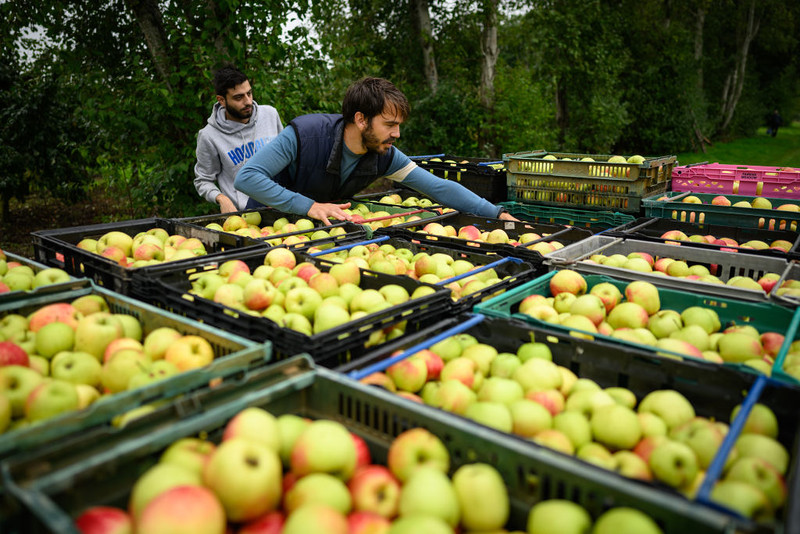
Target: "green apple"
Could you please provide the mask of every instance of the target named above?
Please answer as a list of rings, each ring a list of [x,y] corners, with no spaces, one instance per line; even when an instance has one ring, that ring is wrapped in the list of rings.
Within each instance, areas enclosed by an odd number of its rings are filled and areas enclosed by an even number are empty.
[[[43,326],[37,334],[35,341],[35,353],[50,360],[59,352],[72,350],[75,338],[75,331],[67,324],[59,322],[53,322]]]
[[[75,385],[63,380],[54,379],[41,382],[32,390],[25,401],[25,418],[30,421],[39,421],[57,416],[67,412],[77,410],[79,406],[79,397]]]
[[[641,426],[637,414],[630,408],[616,403],[611,405],[601,406],[593,411],[590,422],[595,440],[613,449],[631,449],[641,440]]]
[[[43,269],[36,273],[33,279],[32,288],[36,288],[59,283],[66,283],[70,281],[71,277],[67,272],[59,268],[46,268],[48,269]]]
[[[564,411],[554,416],[552,426],[556,430],[560,431],[566,435],[576,450],[588,443],[592,441],[592,436],[591,425],[588,418],[582,413],[577,411]]]
[[[503,432],[510,433],[513,429],[513,419],[509,408],[506,404],[498,402],[478,401],[469,405],[464,412],[463,416],[481,424],[494,428]]]
[[[290,458],[291,470],[297,477],[317,472],[328,473],[347,480],[351,477],[356,465],[356,448],[349,430],[340,423],[329,420],[318,420],[311,423],[297,438]]]
[[[84,316],[99,312],[109,312],[109,308],[108,304],[103,296],[96,294],[91,294],[87,295],[84,295],[73,300],[71,303],[74,308]]]
[[[436,393],[437,407],[456,414],[463,415],[469,405],[477,401],[477,393],[458,379],[449,379],[438,382],[440,385]]]
[[[330,507],[344,514],[348,514],[352,508],[352,498],[348,488],[342,480],[332,475],[325,473],[311,473],[299,479],[286,493],[283,497],[283,508],[289,515],[304,505],[322,505]]]
[[[171,327],[158,327],[147,334],[142,345],[145,354],[153,361],[163,359],[167,349],[174,341],[182,337],[182,333]]]
[[[146,364],[143,370],[133,375],[128,382],[127,389],[132,390],[149,385],[156,382],[172,377],[181,372],[176,365],[166,360],[159,360]]]
[[[655,446],[650,455],[648,464],[655,478],[674,488],[686,488],[694,481],[698,471],[697,460],[693,450],[683,443],[667,439],[667,440]]]
[[[278,425],[278,419],[266,410],[258,407],[248,407],[238,413],[226,424],[223,436],[223,440],[242,438],[259,443],[267,448],[276,452],[281,452],[281,436]]]
[[[590,531],[592,524],[591,518],[587,511],[580,505],[568,500],[552,499],[536,503],[529,512],[527,523],[527,534],[584,534]]]
[[[538,403],[528,399],[521,399],[514,402],[510,403],[508,407],[511,415],[512,423],[512,432],[516,435],[530,438],[542,431],[553,427],[553,416],[545,407]]]
[[[276,421],[278,434],[278,440],[280,444],[280,457],[283,465],[288,467],[290,463],[291,452],[298,437],[312,422],[308,419],[292,414],[283,414],[278,416]]]
[[[689,421],[695,417],[695,411],[688,399],[679,392],[674,390],[658,390],[650,393],[643,398],[639,404],[638,409],[639,412],[648,412],[653,413],[661,418],[670,430],[671,429]]]
[[[134,316],[123,313],[114,313],[113,316],[119,321],[122,326],[123,332],[123,337],[134,339],[134,340],[141,341],[143,333],[142,326],[138,319]]]
[[[734,510],[743,516],[760,521],[773,519],[774,511],[766,494],[759,488],[749,483],[738,480],[722,480],[715,485],[710,494],[712,500]]]
[[[508,353],[500,353],[492,360],[489,371],[489,375],[493,377],[506,378],[511,378],[514,372],[522,363],[521,359],[516,354]]]
[[[97,312],[90,315],[82,317],[79,321],[75,333],[74,350],[84,352],[91,354],[101,361],[104,352],[108,344],[115,339],[122,337],[123,329],[119,319],[109,312]]]
[[[617,507],[603,513],[597,519],[592,530],[593,534],[661,534],[662,532],[660,528],[655,521],[643,512],[637,509],[628,507]]]
[[[212,442],[205,439],[190,437],[185,437],[174,441],[160,456],[159,462],[175,464],[191,472],[195,473],[200,477],[211,455],[216,449],[216,445]]]
[[[562,381],[562,375],[558,368],[558,366],[551,361],[539,358],[533,358],[526,361],[514,371],[512,378],[521,384],[526,393],[533,391],[540,391],[560,388]]]
[[[773,411],[767,405],[756,403],[753,407],[748,417],[742,430],[742,433],[752,433],[761,434],[776,439],[778,434],[778,421]],[[732,424],[734,419],[741,409],[741,405],[737,405],[732,412],[730,420]]]
[[[785,448],[781,443],[774,439],[760,434],[741,434],[737,440],[735,445],[740,457],[754,457],[763,459],[775,468],[781,476],[785,476],[789,463],[789,456]]]
[[[84,352],[76,351],[64,351],[57,354],[53,359],[51,363],[51,376],[56,379],[64,380],[76,384],[86,384],[95,387],[100,386],[102,371],[102,366],[98,360],[92,355]]]
[[[101,382],[104,389],[111,393],[119,393],[128,389],[128,385],[132,378],[142,371],[146,371],[152,361],[146,355],[135,349],[122,349],[113,354],[110,359],[103,364],[101,376]]]
[[[731,466],[725,476],[725,480],[736,480],[750,484],[762,490],[769,500],[772,507],[777,510],[781,508],[785,503],[787,494],[786,485],[783,479],[771,464],[760,458],[752,457],[743,457],[735,461]]]
[[[349,530],[347,517],[339,511],[327,506],[316,504],[310,504],[310,505],[302,507],[288,517],[283,527],[282,534],[306,534],[315,532],[330,534],[348,534]]]
[[[452,527],[458,525],[461,514],[458,497],[452,482],[445,473],[434,467],[421,466],[414,470],[402,486],[399,504],[399,513],[400,517],[418,515],[438,517]]]
[[[0,393],[10,400],[13,418],[19,418],[24,416],[25,410],[25,402],[31,392],[44,381],[44,377],[34,370],[30,368],[19,365],[8,365],[0,367]]]
[[[449,453],[442,441],[428,430],[418,427],[403,432],[394,439],[389,448],[387,460],[387,465],[396,478],[402,483],[406,481],[414,471],[422,466],[432,466],[444,473],[449,472],[450,460]]]
[[[137,479],[132,488],[128,504],[128,508],[134,520],[138,519],[149,502],[164,492],[172,488],[180,486],[202,486],[201,476],[196,472],[175,463],[160,462],[154,465],[148,469]]]

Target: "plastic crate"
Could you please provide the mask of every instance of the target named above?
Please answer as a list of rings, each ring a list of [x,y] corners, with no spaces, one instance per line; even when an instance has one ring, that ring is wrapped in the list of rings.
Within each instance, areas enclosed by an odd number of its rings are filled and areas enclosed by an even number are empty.
[[[789,328],[794,310],[769,302],[752,302],[718,296],[684,291],[662,286],[659,279],[654,279],[652,283],[658,287],[660,299],[660,309],[672,309],[679,312],[691,306],[700,306],[712,309],[717,313],[723,330],[730,325],[751,325],[761,332],[772,331],[785,334]],[[551,296],[549,285],[551,279],[558,271],[553,271],[548,274],[522,285],[488,301],[475,306],[474,312],[496,317],[512,318],[568,333],[578,330],[553,323],[546,323],[528,315],[518,312],[519,304],[525,297],[535,294]],[[667,357],[698,361],[710,366],[723,366],[735,368],[744,372],[756,372],[744,364],[727,363],[721,364],[713,363],[686,355],[597,333],[589,333],[581,330],[579,335],[629,346],[634,346]],[[583,276],[589,288],[601,282],[608,282],[616,286],[624,296],[625,286],[631,282],[609,276],[593,274]]]
[[[608,231],[605,235],[630,238],[655,242],[677,244],[682,247],[692,247],[710,250],[720,250],[764,257],[773,257],[787,259],[793,259],[800,256],[800,236],[797,232],[776,230],[763,230],[747,227],[739,227],[734,224],[730,225],[714,224],[698,224],[657,217],[651,218],[644,217]],[[753,249],[736,246],[711,244],[697,241],[666,239],[661,237],[666,231],[677,230],[682,232],[689,237],[696,235],[702,236],[711,235],[718,239],[724,237],[733,239],[740,245],[752,240],[760,240],[770,244],[779,239],[793,244],[787,252],[777,249]]]
[[[467,158],[443,154],[436,155],[410,156],[410,159],[422,168],[441,178],[456,181],[471,191],[493,203],[503,202],[507,200],[506,173],[502,160],[494,160],[487,158]]]
[[[101,255],[76,247],[83,238],[97,238],[110,231],[121,231],[132,236],[152,228],[162,228],[170,234],[177,234],[190,238],[197,238],[204,243],[207,253],[206,257],[217,258],[235,250],[265,250],[269,247],[266,243],[247,237],[208,230],[166,219],[152,218],[33,232],[32,237],[36,259],[43,264],[61,268],[76,277],[88,277],[99,285],[123,294],[129,294],[133,277],[139,275],[146,277],[153,267],[126,268]],[[185,265],[193,259],[168,262],[169,263]]]
[[[544,256],[534,248],[537,243],[556,241],[565,246],[582,240],[592,235],[591,231],[563,225],[540,223],[535,224],[481,217],[457,213],[445,214],[445,219],[436,222],[444,226],[452,226],[457,232],[461,227],[472,225],[483,231],[498,229],[504,230],[510,239],[515,240],[525,233],[532,232],[543,236],[539,239],[515,246],[510,244],[490,243],[482,241],[462,239],[455,237],[429,234],[422,232],[424,224],[410,225],[403,229],[387,228],[377,230],[375,235],[386,235],[408,239],[416,242],[439,245],[462,250],[475,250],[481,253],[515,257],[538,264],[542,262]]]
[[[449,309],[449,290],[403,277],[361,269],[361,287],[365,289],[377,289],[386,284],[399,284],[411,294],[421,285],[435,288],[434,292],[348,322],[336,327],[310,336],[278,325],[268,318],[234,309],[190,293],[191,280],[205,272],[216,270],[222,262],[200,257],[187,266],[162,266],[147,277],[137,279],[133,296],[174,313],[197,320],[254,341],[272,340],[274,360],[284,359],[302,351],[310,354],[323,366],[334,367],[363,352],[372,334],[405,321],[408,329],[433,317],[439,317]],[[264,252],[253,251],[226,256],[225,261],[236,259],[246,262],[251,270],[264,263]],[[295,252],[299,262],[311,261],[323,271],[328,271],[334,263]]]
[[[619,386],[631,390],[639,400],[655,389],[674,389],[680,392],[695,406],[698,415],[726,422],[730,421],[733,408],[742,402],[757,380],[756,376],[739,373],[721,366],[709,367],[692,362],[666,361],[631,347],[616,347],[602,341],[580,339],[564,333],[508,319],[487,317],[464,330],[460,326],[481,318],[467,314],[445,320],[404,341],[378,348],[364,357],[336,370],[351,376],[356,377],[370,373],[375,366],[399,351],[413,352],[457,332],[474,336],[478,342],[495,347],[498,352],[515,353],[521,344],[533,340],[548,344],[554,363],[569,369],[579,377],[594,380],[603,388]],[[795,459],[800,446],[797,432],[800,416],[790,404],[800,391],[774,385],[762,391],[761,400],[774,410],[779,420],[780,440]],[[744,520],[735,531],[792,532],[797,520],[795,507],[797,487],[798,461],[794,459],[789,473],[790,495],[781,520],[786,526],[779,524],[760,524]],[[628,484],[661,492],[664,499],[684,498],[672,489],[657,482],[649,483],[632,480],[569,455],[561,455],[573,459],[579,470],[604,475],[610,484]],[[548,450],[519,436],[497,432],[509,442],[520,442],[533,449]],[[701,508],[706,505],[685,500],[687,510]],[[471,422],[455,415],[450,415],[458,420]],[[481,430],[486,428],[475,423]]]
[[[104,428],[52,450],[21,458],[2,467],[6,484],[27,510],[7,526],[12,533],[36,534],[43,531],[74,532],[73,519],[91,505],[126,506],[130,489],[139,475],[156,463],[163,450],[178,438],[202,435],[218,441],[227,420],[246,407],[257,406],[277,415],[290,413],[314,419],[324,418],[338,421],[367,441],[374,463],[385,463],[391,442],[401,433],[415,427],[426,428],[442,440],[450,452],[451,472],[464,464],[481,462],[493,465],[502,476],[509,492],[511,513],[507,525],[510,530],[524,530],[531,505],[543,499],[566,498],[584,506],[593,517],[614,506],[632,506],[653,517],[666,534],[731,532],[735,524],[731,517],[711,509],[692,505],[676,495],[669,495],[643,484],[621,483],[591,469],[580,469],[578,463],[553,451],[542,450],[452,416],[353,381],[326,369],[310,369],[308,359],[297,358],[252,372],[238,384],[227,384],[165,407],[121,430]]]
[[[360,202],[369,202],[373,204],[387,205],[379,201],[385,196],[393,194],[399,195],[404,202],[412,197],[416,198],[420,200],[424,199],[431,204],[427,206],[421,206],[416,204],[404,207],[419,207],[436,208],[442,206],[426,196],[411,189],[406,187],[401,187],[385,191],[356,195],[350,201],[352,206]],[[397,205],[395,204],[387,204],[390,205]]]
[[[60,292],[83,288],[89,285],[90,281],[84,278],[76,278],[70,275],[69,280],[62,282],[50,284],[27,290],[8,291],[0,294],[0,304],[10,301],[28,297]],[[8,262],[13,261],[30,267],[37,273],[49,267],[28,258],[4,251]]]
[[[718,195],[722,194],[762,196],[768,197],[800,199],[800,168],[740,165],[713,163],[701,163],[675,167],[672,171],[672,190],[678,192],[685,191]]]
[[[792,322],[786,335],[787,341],[782,347],[774,362],[772,370],[772,376],[777,379],[790,384],[800,387],[800,379],[785,372],[784,367],[791,343],[800,339],[800,332],[797,331],[800,327],[800,308],[796,308]],[[797,304],[796,300],[793,304]]]
[[[37,296],[21,301],[0,303],[0,317],[10,314],[26,315],[45,305],[60,302],[68,302],[85,295],[99,295],[105,299],[111,312],[136,316],[142,326],[144,336],[158,327],[171,327],[186,335],[199,335],[208,340],[214,349],[214,361],[206,367],[188,371],[137,389],[103,397],[86,408],[0,434],[0,460],[5,458],[59,441],[69,434],[80,433],[98,424],[107,424],[114,416],[131,409],[153,402],[175,397],[207,384],[212,379],[227,376],[250,367],[264,365],[272,359],[271,343],[260,344],[210,326],[201,324],[95,286],[90,286],[77,290]]]
[[[615,212],[589,210],[555,207],[546,204],[514,202],[505,202],[501,204],[509,213],[517,218],[527,222],[559,224],[584,228],[597,233],[631,222],[636,218],[632,215]]]
[[[381,211],[391,215],[408,214],[408,216],[416,216],[421,219],[383,226],[383,224],[388,224],[392,219],[385,219],[371,223],[362,223],[366,226],[374,230],[381,228],[405,228],[422,223],[426,224],[432,222],[439,222],[458,212],[452,211],[445,213],[440,213],[436,207],[410,207],[379,203],[375,202],[361,201],[351,205],[351,208],[361,205],[365,206],[369,211],[373,213]],[[375,216],[371,215],[364,220],[368,221]]]
[[[219,230],[209,229],[207,225],[215,223],[221,226],[227,218],[233,215],[241,215],[248,213],[256,212],[261,216],[262,222],[261,226],[271,225],[280,218],[287,218],[292,224],[303,217],[316,224],[311,230],[299,230],[271,235],[266,237],[258,237],[254,239],[276,245],[282,244],[283,239],[292,236],[310,236],[315,232],[321,230],[329,231],[333,228],[342,228],[345,233],[339,235],[303,241],[289,246],[295,250],[301,250],[312,247],[330,247],[356,240],[361,240],[367,237],[367,230],[359,225],[346,221],[338,221],[332,220],[330,226],[306,217],[285,213],[269,208],[264,208],[221,214],[215,214],[203,216],[174,219],[178,223],[196,226],[209,231],[219,232]],[[279,238],[281,242],[276,243]]]
[[[776,231],[800,231],[800,200],[770,199],[774,207],[784,204],[798,205],[799,211],[791,211],[745,207],[721,206],[712,204],[713,198],[719,195],[698,193],[694,194],[687,192],[672,192],[665,195],[657,195],[644,199],[644,215],[650,217],[659,217],[699,224],[716,224]],[[758,197],[727,195],[732,204],[742,201],[749,202]],[[701,200],[702,204],[682,202],[689,196],[694,196]]]
[[[745,276],[757,280],[766,273],[774,273],[783,276],[791,264],[786,259],[717,251],[688,247],[677,247],[673,245],[598,235],[559,250],[549,255],[547,261],[551,266],[572,269],[584,274],[599,274],[627,280],[643,280],[657,283],[661,286],[689,292],[697,292],[729,298],[766,302],[769,296],[765,291],[727,285],[728,280],[736,276]],[[664,257],[685,261],[690,265],[701,265],[707,267],[723,284],[662,275],[603,265],[598,263],[588,261],[592,255],[601,254],[608,256],[619,254],[626,256],[634,252],[645,252],[650,254],[656,259]]]
[[[625,163],[609,163],[610,155],[563,153],[540,150],[505,154],[503,158],[507,169],[508,201],[513,201],[546,203],[550,205],[616,211],[628,213],[640,213],[643,198],[665,192],[669,183],[672,170],[676,162],[676,156],[667,156],[648,158],[641,164]],[[556,160],[544,159],[547,155],[556,156]],[[580,161],[590,157],[595,161]]]
[[[800,265],[796,260],[791,262],[790,262],[787,268],[782,275],[780,279],[775,285],[770,293],[770,298],[779,303],[786,306],[795,307],[800,306],[800,295],[795,296],[788,294],[779,294],[779,290],[784,282],[789,281],[800,281]]]
[[[534,264],[515,258],[505,258],[500,260],[495,256],[491,256],[472,251],[459,250],[430,244],[417,243],[405,238],[384,236],[375,240],[380,245],[386,244],[398,248],[405,248],[410,250],[414,253],[425,252],[429,254],[445,254],[456,260],[465,260],[477,267],[488,265],[494,263],[503,262],[493,268],[502,281],[491,285],[455,300],[451,300],[451,312],[456,313],[464,311],[470,311],[475,304],[494,295],[533,279],[547,271],[543,264]],[[467,276],[467,274],[443,280],[435,285],[446,287],[450,283]],[[323,253],[320,258],[325,259]]]

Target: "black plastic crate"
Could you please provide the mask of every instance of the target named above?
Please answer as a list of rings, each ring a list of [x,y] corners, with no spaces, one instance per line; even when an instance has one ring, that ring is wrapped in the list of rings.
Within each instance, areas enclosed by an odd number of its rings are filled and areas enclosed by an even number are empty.
[[[401,237],[422,243],[435,244],[462,250],[475,250],[485,254],[517,257],[537,264],[543,262],[545,256],[531,248],[537,243],[544,242],[557,241],[565,246],[593,236],[590,230],[554,224],[518,222],[455,213],[440,221],[435,221],[444,226],[452,226],[457,232],[460,227],[472,225],[483,231],[499,229],[505,231],[509,238],[515,240],[525,233],[532,232],[543,236],[539,239],[515,246],[508,244],[495,244],[481,241],[462,239],[455,237],[436,235],[420,232],[427,222],[401,229],[388,228],[376,230],[376,235],[388,235],[392,237]]]
[[[625,237],[658,242],[678,242],[682,246],[700,247],[715,250],[726,249],[740,253],[753,254],[778,257],[786,259],[800,259],[800,233],[789,231],[756,229],[712,224],[702,225],[662,218],[650,218],[644,217],[608,231],[604,235]],[[670,230],[679,230],[688,236],[695,235],[712,235],[718,238],[727,237],[734,239],[740,244],[753,240],[761,240],[769,244],[777,240],[783,240],[793,243],[788,253],[775,249],[758,250],[724,245],[716,245],[685,240],[679,241],[661,238],[661,235]]]
[[[336,369],[354,379],[371,372],[398,351],[427,348],[456,330],[474,336],[478,342],[493,346],[500,352],[515,353],[521,344],[534,340],[549,345],[554,363],[572,370],[579,378],[589,378],[604,388],[619,386],[631,390],[639,401],[649,392],[661,389],[673,389],[683,394],[696,409],[699,416],[730,423],[733,408],[743,402],[759,377],[722,366],[710,366],[687,360],[683,361],[660,358],[633,347],[620,348],[601,340],[588,340],[572,336],[567,333],[510,319],[464,314],[443,321],[416,334],[377,348],[363,357]],[[791,459],[786,479],[788,493],[782,516],[775,524],[756,523],[731,513],[731,523],[738,523],[735,532],[796,532],[800,525],[800,509],[796,506],[800,493],[800,415],[795,406],[800,400],[800,389],[792,388],[770,381],[759,397],[759,401],[773,409],[779,424],[778,440],[786,447]],[[453,418],[497,434],[507,442],[553,454],[573,463],[571,468],[582,474],[601,477],[612,488],[628,487],[644,495],[652,493],[654,502],[682,501],[687,513],[707,505],[693,502],[677,491],[659,482],[645,482],[628,478],[575,457],[547,449],[524,438],[485,427],[458,415],[431,408]],[[464,330],[459,326],[477,319],[477,323]]]
[[[503,202],[507,200],[506,171],[502,160],[494,160],[487,158],[467,158],[443,154],[424,156],[409,156],[417,165],[438,177],[456,181],[471,191],[493,203]]]
[[[123,294],[130,294],[132,279],[137,275],[147,277],[155,266],[132,268],[124,267],[101,255],[76,247],[83,238],[98,238],[109,231],[120,231],[132,236],[153,228],[165,229],[170,235],[178,234],[188,238],[196,238],[203,242],[207,252],[206,258],[218,258],[232,251],[245,250],[267,250],[268,244],[248,237],[211,231],[167,219],[152,218],[33,232],[32,237],[36,259],[43,264],[61,268],[76,277],[88,277],[99,285]],[[194,258],[164,263],[184,265],[191,263]]]
[[[284,244],[281,242],[290,236],[308,236],[309,240],[289,245],[294,250],[301,250],[312,247],[325,248],[357,240],[361,240],[367,237],[367,231],[363,226],[346,221],[331,220],[331,226],[326,226],[322,222],[307,217],[282,212],[269,208],[263,208],[254,210],[246,210],[222,214],[214,214],[202,216],[173,219],[179,223],[195,226],[209,231],[221,232],[217,229],[208,229],[207,225],[216,223],[221,226],[228,217],[235,215],[240,216],[246,213],[258,213],[261,218],[261,226],[271,225],[280,218],[286,218],[291,224],[300,219],[310,220],[315,226],[309,230],[297,230],[275,234],[265,237],[253,237],[253,239],[266,242],[273,246]],[[345,232],[338,235],[314,239],[310,239],[315,232],[322,230],[329,231],[335,228],[340,228]]]
[[[498,262],[503,262],[493,267],[499,278],[509,277],[500,282],[455,300],[451,300],[451,307],[452,313],[458,313],[464,311],[470,311],[474,305],[501,292],[521,284],[545,273],[548,269],[542,264],[510,257],[501,259],[474,251],[456,249],[434,244],[415,242],[405,237],[394,237],[382,236],[374,240],[379,245],[387,244],[399,248],[407,248],[415,253],[424,252],[431,254],[439,253],[449,255],[455,260],[466,260],[478,267]],[[454,277],[435,284],[445,286],[451,281],[456,281]],[[324,252],[318,256],[324,260]],[[356,243],[351,246],[355,246],[361,243]]]
[[[272,340],[275,361],[303,352],[311,354],[316,361],[327,367],[336,366],[363,352],[371,334],[406,321],[406,328],[414,329],[414,325],[441,316],[449,310],[449,290],[405,277],[389,275],[361,269],[361,288],[376,289],[387,284],[399,284],[411,294],[421,285],[434,288],[434,292],[348,322],[340,326],[310,336],[278,325],[267,318],[235,309],[189,293],[192,279],[207,271],[214,271],[225,261],[237,259],[246,262],[251,270],[264,263],[264,251],[244,251],[217,261],[200,257],[187,266],[163,266],[151,272],[147,278],[137,278],[134,293],[135,297],[177,314],[188,317],[257,342]],[[310,261],[323,271],[327,271],[334,263],[296,252],[298,262]]]
[[[385,464],[392,439],[411,428],[426,428],[442,440],[450,453],[451,473],[464,464],[483,462],[494,466],[502,476],[509,492],[511,513],[506,526],[511,530],[524,530],[531,505],[545,499],[569,499],[585,507],[594,518],[612,507],[631,506],[651,516],[667,534],[732,532],[735,525],[729,516],[670,495],[664,496],[647,485],[616,484],[592,470],[577,469],[575,462],[497,433],[362,384],[325,369],[311,369],[306,358],[295,358],[252,372],[238,383],[224,383],[216,388],[163,407],[123,429],[102,428],[54,449],[31,455],[3,466],[3,478],[29,512],[6,526],[12,534],[36,534],[49,531],[74,532],[73,519],[90,505],[126,506],[130,489],[138,476],[155,463],[167,446],[179,438],[201,435],[219,441],[226,422],[245,407],[258,406],[274,414],[293,414],[313,419],[324,418],[340,422],[367,442],[374,462]]]

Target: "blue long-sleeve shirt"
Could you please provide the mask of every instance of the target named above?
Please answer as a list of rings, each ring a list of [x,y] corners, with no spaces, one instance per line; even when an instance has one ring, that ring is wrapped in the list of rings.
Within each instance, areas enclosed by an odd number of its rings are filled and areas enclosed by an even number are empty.
[[[289,124],[273,141],[259,150],[240,170],[234,182],[235,188],[261,203],[282,211],[299,215],[306,215],[313,204],[315,200],[281,186],[273,180],[282,170],[288,168],[290,175],[295,177],[298,146],[294,128]],[[384,177],[396,182],[400,182],[442,204],[462,212],[488,217],[497,217],[500,211],[499,207],[489,202],[456,182],[439,178],[419,167],[397,148],[392,146],[393,159]],[[344,183],[355,168],[361,156],[352,152],[344,144],[340,169],[340,180]]]

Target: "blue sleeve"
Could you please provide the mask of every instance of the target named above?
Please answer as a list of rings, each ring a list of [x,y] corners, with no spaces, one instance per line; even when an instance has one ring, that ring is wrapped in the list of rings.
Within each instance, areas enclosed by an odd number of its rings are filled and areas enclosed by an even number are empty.
[[[486,217],[496,218],[502,209],[474,193],[457,182],[440,178],[419,167],[400,151],[395,149],[393,159],[387,172],[387,177],[424,194],[439,203],[465,213]],[[413,166],[410,172],[403,177],[403,172],[409,165]],[[399,178],[392,177],[397,174]]]
[[[313,200],[301,194],[291,191],[275,182],[273,178],[283,170],[295,164],[297,151],[297,142],[294,130],[289,124],[274,140],[262,147],[241,168],[237,174],[234,183],[235,188],[261,203],[281,211],[301,215],[306,215],[313,204]]]

